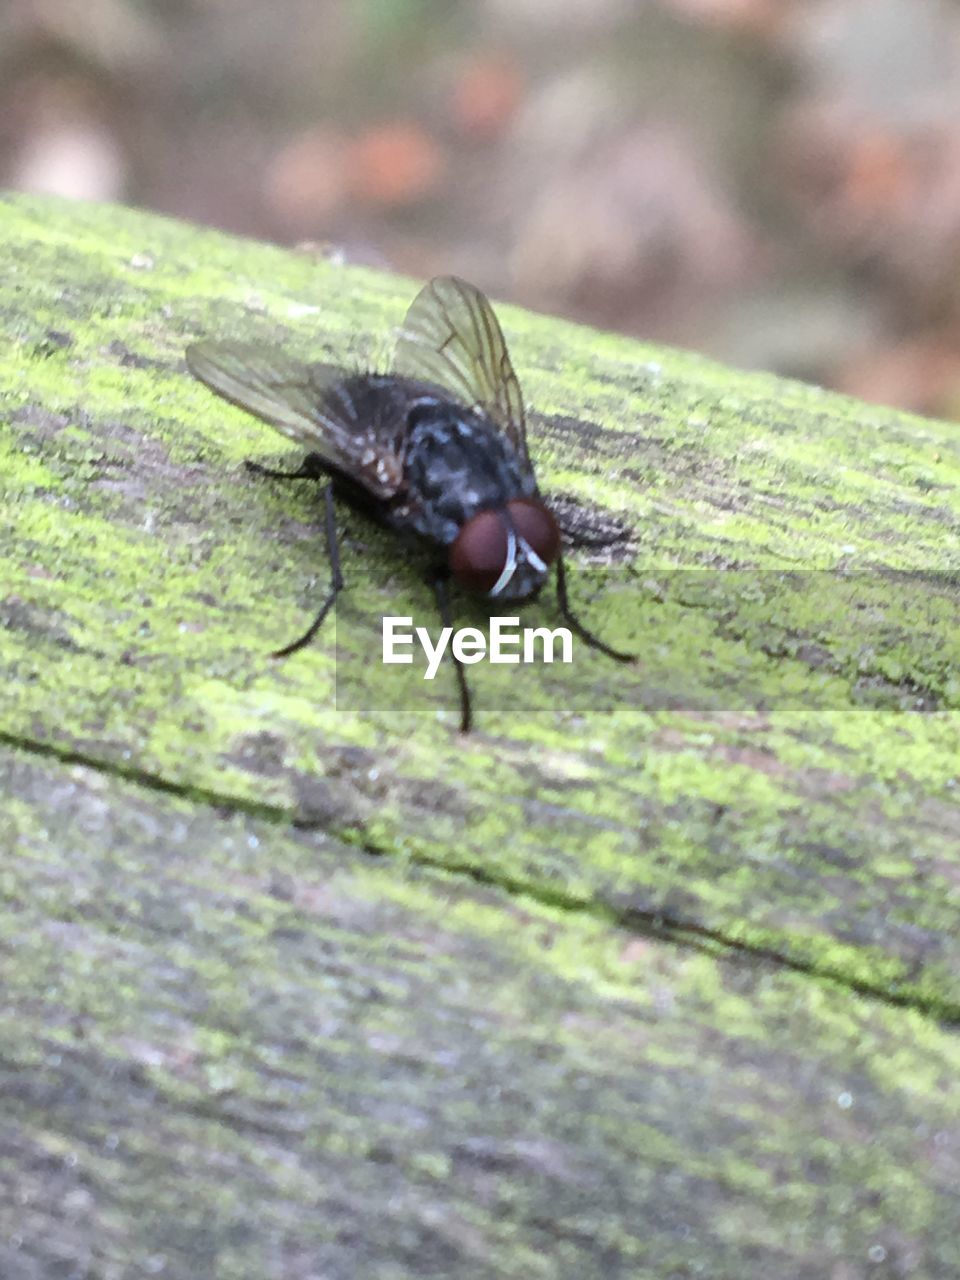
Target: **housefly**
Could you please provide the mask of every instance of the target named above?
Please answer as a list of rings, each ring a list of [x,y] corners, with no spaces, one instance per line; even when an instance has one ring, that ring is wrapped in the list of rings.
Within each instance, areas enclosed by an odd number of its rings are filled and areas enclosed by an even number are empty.
[[[453,276],[430,280],[411,304],[399,335],[391,374],[351,373],[328,364],[296,362],[275,348],[231,342],[201,342],[187,348],[189,371],[217,394],[262,419],[309,451],[296,471],[276,471],[248,461],[251,471],[276,478],[323,480],[326,538],[333,577],[327,598],[305,634],[273,655],[285,658],[315,637],[344,585],[338,553],[334,495],[398,532],[415,534],[438,553],[431,581],[444,626],[450,626],[449,580],[500,603],[525,601],[535,596],[556,564],[558,606],[566,622],[588,645],[622,662],[634,656],[612,649],[581,624],[569,606],[558,522],[539,492],[527,445],[523,399],[499,324],[488,300],[478,289]],[[471,727],[471,701],[462,665],[455,659],[460,696],[462,733]]]

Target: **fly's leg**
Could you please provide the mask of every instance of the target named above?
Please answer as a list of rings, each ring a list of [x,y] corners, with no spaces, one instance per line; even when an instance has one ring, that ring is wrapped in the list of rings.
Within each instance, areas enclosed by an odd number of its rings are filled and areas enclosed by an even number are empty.
[[[316,635],[333,605],[338,594],[344,585],[340,565],[332,482],[328,482],[324,490],[325,508],[325,526],[327,550],[332,572],[332,580],[329,592],[319,612],[304,634],[292,643],[270,655],[275,658],[283,658],[291,655],[307,645]]]
[[[305,633],[295,641],[271,654],[276,659],[287,657],[304,647],[315,637],[334,604],[337,595],[344,586],[340,566],[333,495],[333,483],[329,478],[324,490],[326,545],[332,572],[331,588],[319,612]],[[299,468],[293,471],[285,471],[269,468],[255,461],[247,460],[245,466],[249,472],[274,479],[308,479],[315,480],[328,478],[329,472],[321,456],[317,454],[308,454]]]
[[[620,528],[607,532],[597,532],[587,533],[583,531],[582,522],[578,524],[576,519],[577,509],[565,510],[561,502],[551,507],[555,519],[565,540],[571,547],[600,549],[631,541],[631,530]]]
[[[557,557],[557,600],[560,611],[564,619],[575,633],[590,647],[599,651],[618,661],[625,662],[634,661],[638,655],[613,649],[583,625],[572,611],[568,600],[565,569],[562,554]]]
[[[450,651],[454,663],[459,690],[460,706],[460,732],[465,734],[470,731],[472,723],[472,705],[463,665],[454,652]],[[448,588],[448,571],[442,568],[433,575],[432,584],[443,627],[453,627]]]
[[[588,535],[581,533],[569,526],[565,525],[558,520],[558,524],[563,535],[573,547],[600,549],[628,541],[631,536],[626,532],[619,532],[608,534]]]
[[[252,473],[275,479],[323,479],[329,474],[319,454],[308,454],[298,469],[294,471],[285,471],[269,468],[255,461],[246,460],[244,464],[247,470]]]

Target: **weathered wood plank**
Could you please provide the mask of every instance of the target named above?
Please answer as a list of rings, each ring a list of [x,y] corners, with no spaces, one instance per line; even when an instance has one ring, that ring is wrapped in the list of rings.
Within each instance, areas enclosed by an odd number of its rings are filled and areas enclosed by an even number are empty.
[[[278,436],[213,398],[185,374],[183,345],[202,334],[284,342],[301,355],[381,366],[414,285],[127,211],[16,199],[0,200],[0,668],[4,977],[4,1277],[77,1275],[267,1276],[949,1276],[958,1274],[958,1056],[960,855],[957,573],[960,568],[960,443],[955,429],[504,308],[504,327],[534,415],[530,433],[543,488],[577,500],[590,522],[620,521],[632,538],[612,556],[576,554],[572,587],[590,624],[642,658],[629,670],[580,652],[572,668],[474,670],[479,731],[459,737],[452,681],[379,665],[381,614],[433,620],[410,557],[354,516],[344,518],[347,588],[334,631],[282,665],[264,656],[299,631],[325,585],[316,497],[248,479],[241,459],[282,453]],[[528,610],[537,622],[558,622],[548,597]]]
[[[0,751],[4,861],[0,929],[4,947],[0,1074],[0,1273],[8,1280],[61,1275],[278,1280],[306,1277],[676,1277],[955,1277],[960,1263],[956,1186],[960,1168],[960,1040],[925,1017],[765,963],[717,958],[443,872],[364,854],[320,833],[212,808],[26,753]]]

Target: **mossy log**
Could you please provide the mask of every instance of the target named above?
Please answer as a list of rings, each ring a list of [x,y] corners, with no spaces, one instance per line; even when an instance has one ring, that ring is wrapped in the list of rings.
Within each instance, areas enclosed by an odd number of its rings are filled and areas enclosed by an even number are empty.
[[[244,458],[299,460],[269,428],[214,398],[186,373],[183,348],[198,335],[278,343],[305,357],[381,368],[415,283],[123,210],[10,197],[0,202],[0,758],[2,902],[0,1275],[7,1279],[407,1280],[413,1278],[851,1280],[960,1276],[960,628],[960,430],[505,307],[498,308],[530,409],[529,436],[542,488],[582,528],[624,532],[608,549],[571,548],[571,594],[588,625],[639,658],[627,667],[579,647],[570,667],[471,668],[478,727],[459,735],[454,679],[380,664],[380,617],[391,612],[433,627],[431,596],[407,550],[354,514],[341,511],[346,588],[334,627],[282,664],[266,656],[305,626],[328,582],[316,486],[283,487],[245,473]],[[547,592],[524,612],[542,626],[560,621]]]

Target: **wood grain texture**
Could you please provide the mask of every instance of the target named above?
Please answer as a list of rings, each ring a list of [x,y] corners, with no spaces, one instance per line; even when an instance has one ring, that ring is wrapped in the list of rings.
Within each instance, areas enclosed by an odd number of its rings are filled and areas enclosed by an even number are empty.
[[[346,591],[334,630],[282,665],[264,656],[301,630],[327,582],[317,493],[247,477],[243,458],[289,459],[277,434],[212,397],[185,372],[183,347],[200,336],[283,343],[297,356],[379,368],[416,285],[125,211],[10,198],[0,202],[0,765],[3,941],[0,1273],[5,1277],[607,1277],[950,1277],[960,1274],[960,1044],[960,853],[957,581],[960,565],[958,430],[506,308],[497,308],[530,406],[530,445],[542,487],[589,528],[616,522],[631,534],[613,553],[573,552],[572,591],[591,627],[642,657],[628,670],[584,651],[571,667],[474,669],[478,732],[461,739],[452,678],[380,666],[380,616],[388,611],[434,626],[416,556],[348,512],[343,515]],[[532,623],[559,624],[547,594],[527,610]]]

